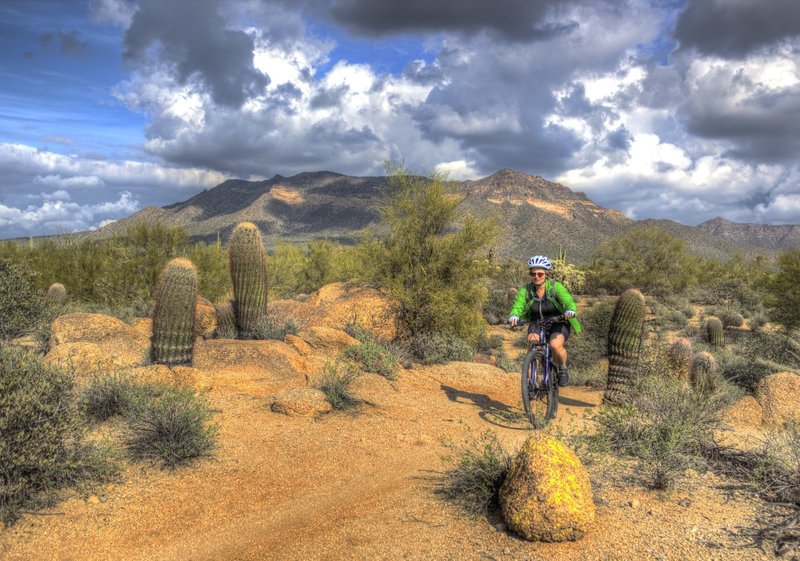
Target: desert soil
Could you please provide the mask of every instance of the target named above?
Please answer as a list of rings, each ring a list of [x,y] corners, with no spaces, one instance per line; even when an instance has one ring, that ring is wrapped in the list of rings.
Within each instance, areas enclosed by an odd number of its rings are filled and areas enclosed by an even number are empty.
[[[518,375],[476,364],[454,363],[444,366],[403,370],[393,383],[375,375],[363,375],[356,391],[366,402],[354,414],[336,413],[313,418],[289,417],[270,411],[268,397],[243,391],[236,385],[215,384],[208,393],[220,427],[218,447],[213,457],[173,472],[139,464],[129,466],[122,481],[88,497],[72,496],[47,513],[28,515],[10,529],[0,530],[0,558],[6,561],[87,560],[297,560],[301,559],[566,560],[738,560],[773,559],[771,553],[749,546],[742,534],[758,515],[759,502],[737,489],[736,483],[712,474],[692,474],[671,493],[652,492],[601,465],[590,466],[598,515],[594,528],[580,541],[559,544],[529,543],[506,532],[497,513],[473,519],[435,494],[437,482],[446,466],[441,438],[460,443],[491,428],[511,451],[521,446],[529,429],[512,417],[519,412]],[[583,386],[563,389],[556,427],[564,429],[583,423],[585,413],[600,402],[600,394]]]

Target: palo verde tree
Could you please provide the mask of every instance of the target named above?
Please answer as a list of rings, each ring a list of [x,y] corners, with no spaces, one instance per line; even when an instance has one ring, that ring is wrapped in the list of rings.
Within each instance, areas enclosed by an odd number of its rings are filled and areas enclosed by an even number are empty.
[[[496,221],[490,218],[477,219],[468,213],[460,212],[459,205],[463,197],[440,173],[427,177],[409,174],[404,168],[388,166],[389,178],[385,199],[380,209],[381,219],[377,233],[361,243],[362,267],[366,279],[385,287],[399,303],[399,322],[402,336],[411,339],[426,333],[451,334],[473,341],[482,329],[482,307],[487,295],[484,279],[488,269],[487,250],[497,233]]]
[[[778,258],[778,271],[769,281],[767,287],[768,292],[765,300],[768,310],[770,319],[780,324],[789,331],[800,327],[800,282],[800,248],[795,248],[781,252]]]

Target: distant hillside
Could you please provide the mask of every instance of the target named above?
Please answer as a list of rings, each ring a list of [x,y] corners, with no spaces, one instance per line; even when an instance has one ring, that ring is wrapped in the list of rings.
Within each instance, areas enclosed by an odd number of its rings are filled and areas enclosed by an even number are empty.
[[[376,223],[379,216],[377,209],[387,177],[353,177],[325,171],[303,173],[290,177],[277,176],[264,181],[229,180],[211,189],[205,190],[187,200],[164,207],[148,207],[129,217],[109,225],[91,235],[105,237],[124,230],[127,225],[143,222],[160,222],[184,227],[193,238],[213,241],[219,234],[225,241],[236,223],[246,220],[258,224],[270,245],[280,241],[298,242],[322,238],[352,244],[364,229]],[[495,254],[522,257],[537,253],[553,254],[563,247],[571,261],[588,261],[600,243],[642,222],[631,220],[618,211],[600,207],[583,194],[542,178],[502,168],[494,174],[480,180],[454,182],[465,195],[462,210],[478,216],[495,215],[504,229],[494,248]],[[763,253],[771,254],[781,249],[800,245],[800,227],[741,224],[716,219],[695,227],[664,220],[642,221],[659,225],[685,241],[691,251],[704,256],[722,257],[738,251],[747,256]]]

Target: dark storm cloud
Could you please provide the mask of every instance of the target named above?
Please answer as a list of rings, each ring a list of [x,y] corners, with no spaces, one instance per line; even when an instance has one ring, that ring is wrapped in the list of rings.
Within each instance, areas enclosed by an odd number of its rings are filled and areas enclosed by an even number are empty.
[[[336,88],[322,89],[310,99],[310,108],[315,109],[328,108],[335,107],[341,104],[343,96],[346,94],[349,89],[347,85],[342,85]]]
[[[407,33],[460,33],[471,35],[486,31],[499,38],[511,41],[528,41],[546,39],[569,32],[578,24],[573,21],[557,21],[547,19],[573,5],[591,3],[585,0],[478,0],[340,0],[328,8],[328,15],[336,23],[359,35],[366,36],[377,36]],[[597,0],[594,4],[620,4],[620,0]],[[324,3],[317,2],[316,6],[325,12]]]
[[[56,45],[64,55],[71,56],[79,56],[86,50],[88,43],[80,39],[80,32],[77,30],[70,30],[69,32],[57,31],[41,34],[39,37],[39,43],[43,48],[48,49]]]
[[[269,78],[255,68],[253,64],[254,39],[247,33],[226,28],[226,22],[217,10],[218,2],[214,0],[172,0],[168,2],[157,0],[142,0],[124,37],[126,59],[148,64],[154,53],[175,70],[178,79],[184,84],[197,77],[208,89],[215,102],[223,106],[239,107],[251,96],[261,93],[269,82]]]
[[[741,57],[754,50],[774,43],[783,39],[800,35],[800,0],[689,0],[687,7],[679,17],[675,31],[675,38],[679,41],[681,50],[693,48],[702,53],[717,55],[723,57]]]

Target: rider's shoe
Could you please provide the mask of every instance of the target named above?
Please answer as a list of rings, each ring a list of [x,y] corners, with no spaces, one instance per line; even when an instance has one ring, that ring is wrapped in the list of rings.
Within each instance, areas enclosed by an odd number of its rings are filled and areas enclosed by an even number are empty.
[[[563,366],[558,369],[558,376],[557,380],[560,387],[566,387],[569,383],[568,367]]]

